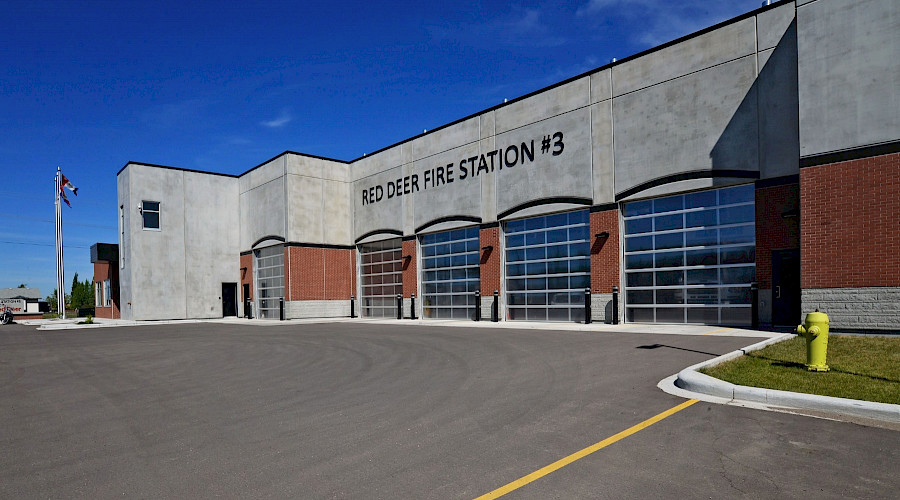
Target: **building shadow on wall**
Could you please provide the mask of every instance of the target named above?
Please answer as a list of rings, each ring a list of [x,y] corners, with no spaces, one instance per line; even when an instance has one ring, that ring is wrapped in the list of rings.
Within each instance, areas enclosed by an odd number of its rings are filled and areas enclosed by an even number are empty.
[[[733,178],[768,178],[796,174],[799,161],[799,117],[797,63],[797,42],[796,19],[794,19],[767,58],[765,50],[757,54],[757,59],[762,68],[710,152],[713,185],[731,184]]]

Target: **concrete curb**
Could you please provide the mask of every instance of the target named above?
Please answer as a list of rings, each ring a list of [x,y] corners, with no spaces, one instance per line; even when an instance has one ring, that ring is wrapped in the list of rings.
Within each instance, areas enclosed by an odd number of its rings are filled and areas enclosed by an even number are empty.
[[[668,393],[682,397],[698,399],[719,404],[733,404],[763,409],[776,410],[780,409],[818,411],[847,416],[865,418],[896,423],[900,423],[900,405],[864,401],[842,398],[751,387],[737,385],[700,373],[699,369],[716,365],[789,338],[793,334],[784,334],[691,366],[665,379],[658,384],[659,388]]]

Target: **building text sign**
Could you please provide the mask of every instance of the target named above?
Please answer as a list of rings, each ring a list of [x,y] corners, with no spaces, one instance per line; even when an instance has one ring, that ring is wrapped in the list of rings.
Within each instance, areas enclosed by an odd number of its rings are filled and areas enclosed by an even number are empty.
[[[424,190],[431,189],[456,182],[462,182],[501,170],[522,167],[539,162],[541,155],[560,156],[565,150],[564,134],[560,130],[537,140],[537,150],[535,139],[514,144],[478,155],[459,159],[459,161],[433,167],[422,172],[409,175],[361,190],[362,204],[366,205]]]

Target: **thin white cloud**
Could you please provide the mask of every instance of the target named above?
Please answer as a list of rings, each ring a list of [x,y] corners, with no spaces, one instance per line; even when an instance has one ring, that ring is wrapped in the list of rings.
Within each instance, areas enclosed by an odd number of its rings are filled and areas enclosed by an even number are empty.
[[[542,20],[542,11],[535,9],[525,9],[515,6],[501,17],[485,20],[479,23],[460,25],[438,25],[429,27],[428,31],[434,36],[446,39],[451,39],[468,44],[475,43],[489,43],[493,45],[499,44],[509,46],[542,47],[555,47],[566,43],[566,38],[552,32]]]
[[[281,114],[277,118],[267,121],[260,122],[260,125],[270,128],[280,128],[286,125],[292,121],[293,117],[287,109],[281,111]]]
[[[667,0],[590,0],[576,11],[578,17],[607,22],[618,19],[629,23],[632,40],[648,48],[662,44],[741,14],[759,6],[760,2],[747,0],[723,2],[712,2],[708,0],[681,0],[674,2]]]

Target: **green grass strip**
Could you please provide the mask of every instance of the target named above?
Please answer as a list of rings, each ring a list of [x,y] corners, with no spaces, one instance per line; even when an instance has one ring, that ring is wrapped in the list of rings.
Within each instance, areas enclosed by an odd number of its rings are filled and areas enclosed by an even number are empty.
[[[828,340],[827,362],[831,371],[822,373],[806,371],[806,340],[799,336],[767,347],[714,367],[701,369],[702,373],[739,385],[895,404],[900,404],[900,338],[865,336],[847,336],[831,335]]]

